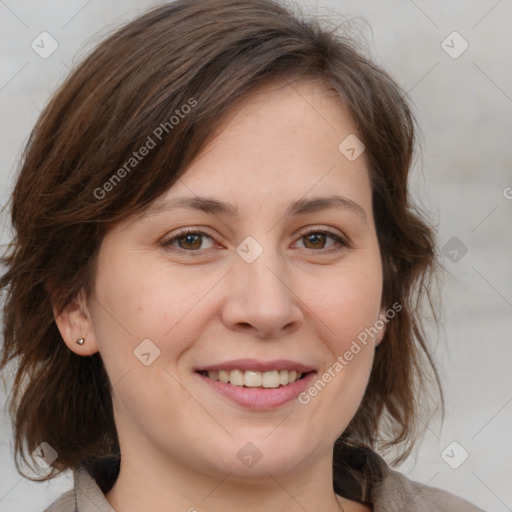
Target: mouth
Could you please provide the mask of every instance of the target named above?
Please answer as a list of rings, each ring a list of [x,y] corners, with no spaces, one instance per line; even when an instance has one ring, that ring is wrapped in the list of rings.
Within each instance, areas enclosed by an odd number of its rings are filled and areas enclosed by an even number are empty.
[[[217,381],[239,387],[252,388],[260,388],[273,389],[289,385],[305,377],[310,372],[302,372],[295,370],[273,370],[264,372],[251,370],[234,369],[229,371],[223,370],[218,370],[208,371],[204,370],[197,372],[212,380]]]
[[[217,395],[247,409],[255,411],[271,410],[282,406],[292,401],[311,384],[317,372],[311,367],[295,362],[283,360],[268,362],[264,362],[252,360],[238,360],[225,363],[196,369],[195,372],[207,387]]]

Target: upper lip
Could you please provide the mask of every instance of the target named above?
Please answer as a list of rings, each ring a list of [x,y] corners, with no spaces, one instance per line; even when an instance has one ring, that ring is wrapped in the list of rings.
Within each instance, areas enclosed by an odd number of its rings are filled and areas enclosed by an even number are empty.
[[[287,370],[292,371],[294,370],[302,373],[306,373],[315,370],[312,367],[295,361],[287,360],[260,361],[251,359],[237,359],[207,366],[197,368],[196,371],[229,371],[233,370],[252,371],[256,371],[263,372],[275,370]]]

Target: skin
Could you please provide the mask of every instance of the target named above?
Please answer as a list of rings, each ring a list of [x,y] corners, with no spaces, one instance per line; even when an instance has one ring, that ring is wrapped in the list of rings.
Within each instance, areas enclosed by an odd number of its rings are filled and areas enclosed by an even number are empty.
[[[99,351],[113,386],[114,411],[122,455],[119,479],[106,497],[116,511],[131,512],[181,510],[219,512],[268,510],[287,512],[309,510],[358,512],[371,509],[336,495],[332,487],[332,445],[358,410],[370,374],[375,348],[385,334],[383,329],[305,406],[296,399],[274,410],[250,411],[214,392],[193,369],[238,358],[263,360],[290,359],[314,366],[320,376],[348,349],[359,333],[379,319],[382,288],[382,268],[371,204],[371,188],[364,155],[351,162],[340,153],[338,146],[356,128],[333,93],[318,84],[302,82],[291,85],[265,86],[240,104],[180,180],[154,203],[181,196],[209,196],[238,206],[239,218],[179,208],[125,219],[107,232],[100,249],[92,296],[78,295],[55,320],[69,349],[83,356]],[[331,195],[335,193],[345,196],[362,207],[367,221],[349,209],[339,206],[287,217],[283,215],[290,201]],[[250,235],[264,250],[250,265],[236,253],[237,246]],[[151,339],[161,354],[147,367],[133,353],[143,339]],[[261,459],[250,469],[241,463],[236,453],[250,441],[261,452]],[[349,240],[350,248],[341,245],[329,235],[317,241],[303,233],[308,226]],[[186,227],[206,234],[192,239],[174,239],[172,245],[162,245]],[[81,346],[74,341],[81,336],[87,341]]]

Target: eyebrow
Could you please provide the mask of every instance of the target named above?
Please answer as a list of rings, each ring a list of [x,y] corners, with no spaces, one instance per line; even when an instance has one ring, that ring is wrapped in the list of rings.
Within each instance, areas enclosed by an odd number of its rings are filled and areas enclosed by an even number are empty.
[[[239,217],[239,211],[237,206],[208,196],[196,196],[192,197],[181,197],[169,199],[153,205],[147,210],[146,215],[152,215],[172,210],[178,208],[182,208],[201,211],[209,214]],[[359,204],[350,199],[340,195],[332,195],[324,197],[318,197],[307,199],[303,198],[298,200],[293,201],[289,204],[284,216],[289,216],[305,214],[335,207],[341,207],[350,211],[358,216],[368,225],[365,211]]]

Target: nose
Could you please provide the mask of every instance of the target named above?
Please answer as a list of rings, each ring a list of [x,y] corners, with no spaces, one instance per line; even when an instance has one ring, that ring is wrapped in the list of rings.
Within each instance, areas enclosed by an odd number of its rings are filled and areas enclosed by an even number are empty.
[[[250,332],[252,336],[260,338],[270,338],[275,339],[291,333],[299,327],[303,319],[300,292],[290,277],[290,273],[283,259],[270,250],[265,250],[253,263],[248,263],[241,258],[236,257],[235,268],[228,274],[226,299],[223,305],[222,314],[223,323],[231,330]]]

